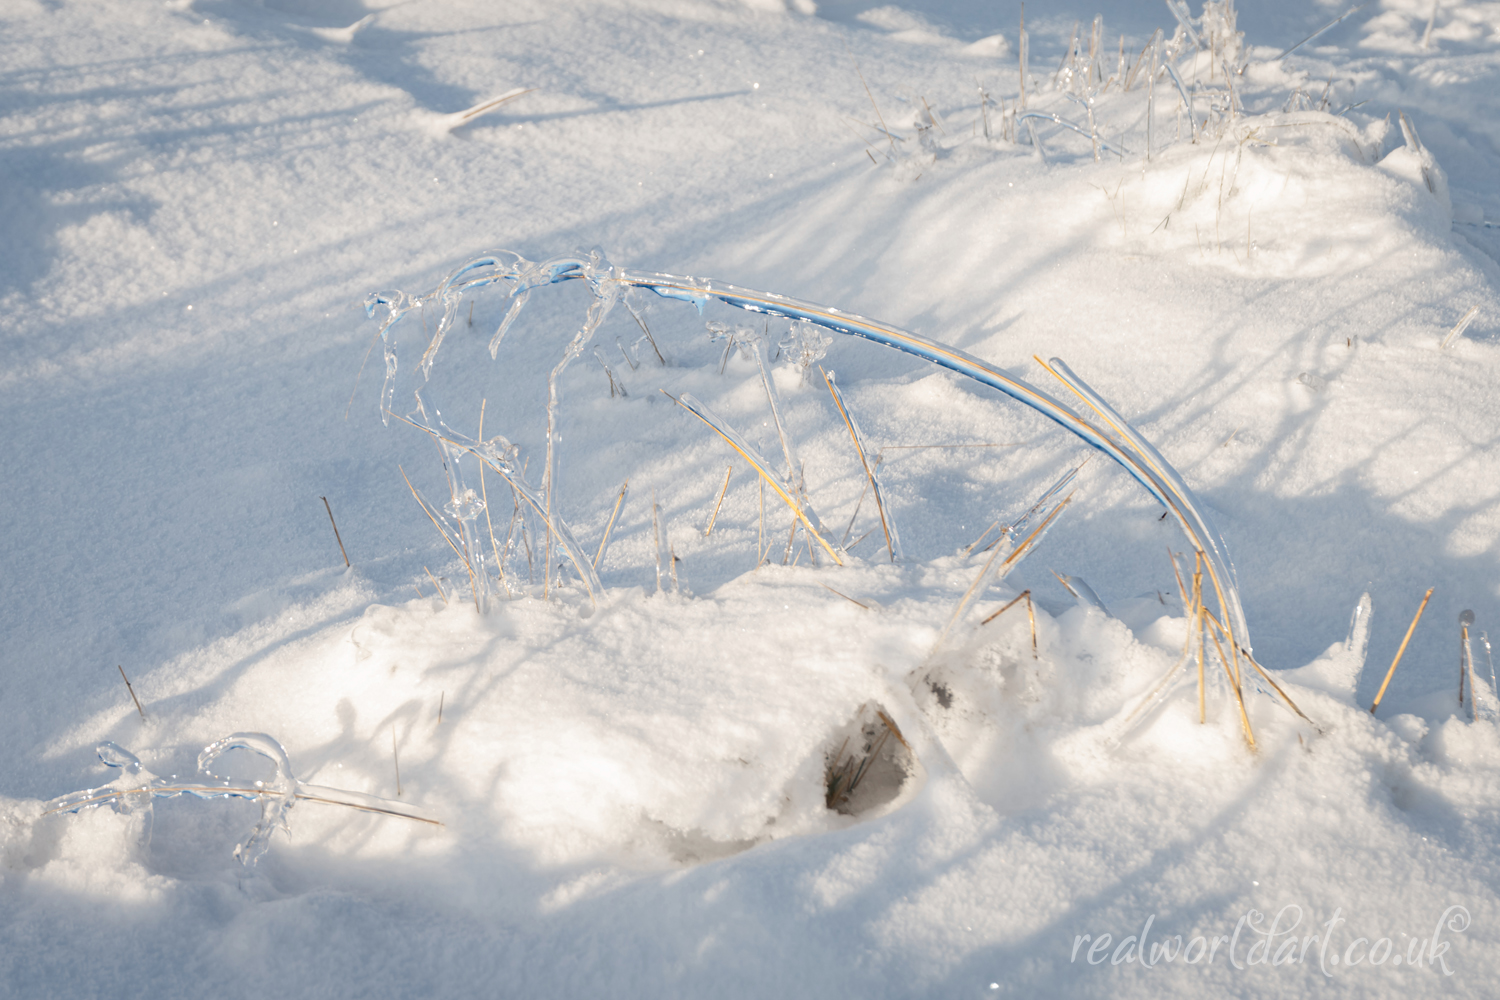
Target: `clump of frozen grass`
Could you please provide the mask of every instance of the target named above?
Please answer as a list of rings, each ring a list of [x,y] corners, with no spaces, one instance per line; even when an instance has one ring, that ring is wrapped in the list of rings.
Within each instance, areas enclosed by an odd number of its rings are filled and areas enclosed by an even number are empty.
[[[442,447],[453,497],[463,496],[460,461],[467,455],[502,477],[516,493],[518,510],[523,498],[547,526],[543,579],[550,585],[555,544],[572,560],[591,601],[604,599],[593,560],[585,556],[563,519],[556,487],[558,382],[569,361],[585,349],[614,305],[636,288],[703,309],[709,301],[800,324],[793,345],[803,359],[826,349],[821,339],[832,333],[858,337],[914,356],[988,386],[1041,413],[1118,463],[1173,515],[1204,560],[1231,650],[1249,652],[1249,635],[1226,546],[1183,478],[1152,445],[1060,359],[1042,363],[1085,407],[1078,412],[1031,384],[957,349],[859,315],[791,297],[708,280],[614,267],[598,249],[587,255],[562,255],[535,263],[506,250],[465,261],[428,294],[412,296],[399,292],[373,294],[366,304],[371,314],[387,309],[378,334],[384,342],[387,376],[381,395],[383,418],[388,419],[398,370],[396,324],[413,309],[433,304],[443,313],[421,356],[422,385],[415,391],[417,419],[399,418],[431,435]],[[444,340],[456,319],[461,298],[491,284],[508,287],[509,307],[490,345],[492,358],[535,288],[573,281],[583,282],[592,293],[587,315],[548,377],[546,471],[540,495],[528,487],[514,451],[503,456],[493,442],[467,437],[446,424],[435,408],[431,419],[423,399]],[[739,433],[688,393],[676,398],[752,464],[836,565],[843,561],[829,531],[815,515],[804,491],[800,465],[782,418],[767,350],[768,331],[748,327],[710,331],[756,360],[786,464],[777,471]],[[477,605],[488,584],[483,557],[470,560]],[[459,504],[451,516],[473,509]]]
[[[866,139],[872,161],[923,167],[946,155],[952,147],[984,136],[984,141],[1027,145],[1045,162],[1045,146],[1071,134],[1086,140],[1093,158],[1143,156],[1149,161],[1173,141],[1219,140],[1245,116],[1240,90],[1247,54],[1234,0],[1206,0],[1195,18],[1185,0],[1167,0],[1173,30],[1155,30],[1138,50],[1121,35],[1111,40],[1102,14],[1074,25],[1056,69],[1039,79],[1032,73],[1029,33],[1023,16],[1019,24],[1014,75],[1004,73],[993,83],[977,82],[979,101],[970,128],[944,126],[925,98],[916,104],[909,136],[893,131],[862,73],[859,78],[880,124],[860,123],[874,135]],[[991,107],[999,105],[998,122],[992,121]],[[907,176],[920,176],[920,170],[908,169]]]
[[[825,354],[833,333],[857,337],[900,351],[984,384],[1035,410],[1111,458],[1166,507],[1188,539],[1198,570],[1187,619],[1197,623],[1200,703],[1209,648],[1216,655],[1235,701],[1249,746],[1256,746],[1243,696],[1246,686],[1277,696],[1297,715],[1306,718],[1254,659],[1228,548],[1183,478],[1154,446],[1061,359],[1035,360],[1077,400],[1077,410],[1027,382],[952,347],[849,312],[786,296],[708,280],[615,267],[597,250],[587,255],[565,255],[534,263],[508,251],[488,254],[463,263],[432,292],[412,297],[398,292],[371,297],[370,309],[388,308],[379,333],[385,342],[388,374],[381,401],[391,401],[398,368],[394,327],[402,315],[422,306],[439,306],[443,314],[422,355],[414,415],[397,418],[433,436],[445,457],[453,500],[440,511],[423,503],[436,525],[446,516],[456,528],[444,535],[462,558],[467,526],[478,509],[455,476],[465,459],[476,459],[512,487],[518,513],[524,503],[546,528],[543,597],[549,592],[556,555],[567,555],[592,602],[606,600],[597,572],[621,499],[593,558],[587,558],[565,522],[556,486],[558,385],[566,365],[590,344],[613,305],[641,291],[694,305],[700,312],[711,301],[792,324],[777,353],[804,370]],[[524,480],[525,459],[503,438],[470,438],[448,425],[434,406],[431,418],[423,394],[435,391],[430,378],[462,297],[491,284],[507,289],[509,305],[490,345],[492,359],[532,293],[543,286],[579,281],[593,293],[585,318],[547,378],[546,469],[540,492]],[[670,397],[716,433],[786,505],[793,517],[783,562],[792,562],[798,530],[804,531],[811,563],[821,550],[835,567],[846,564],[848,552],[813,509],[772,373],[770,326],[709,324],[710,337],[725,344],[718,368],[722,374],[733,351],[755,362],[782,454],[779,466],[761,454],[744,435],[689,392]],[[995,579],[1034,548],[1072,496],[1057,497],[1068,476],[1032,509],[1049,509],[1029,535],[1006,531],[944,629],[944,640]],[[866,489],[875,493],[891,559],[898,557],[894,513],[886,503],[857,426],[832,377],[825,380],[866,473]],[[678,592],[678,560],[655,517],[658,591]],[[483,610],[485,559],[466,559],[477,606]],[[769,553],[762,514],[756,565]]]

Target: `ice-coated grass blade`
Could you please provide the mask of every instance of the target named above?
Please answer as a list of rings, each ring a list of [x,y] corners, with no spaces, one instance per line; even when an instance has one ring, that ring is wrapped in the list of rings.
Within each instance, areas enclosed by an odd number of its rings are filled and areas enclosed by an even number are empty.
[[[844,564],[836,550],[813,525],[814,514],[777,479],[766,460],[735,430],[689,393],[674,398],[664,390],[659,390],[711,428],[752,467],[786,504],[802,527],[812,536],[838,565]]]
[[[1190,133],[1192,140],[1196,142],[1197,136],[1197,125],[1192,103],[1185,86],[1170,60],[1165,63],[1165,67],[1179,94],[1189,118],[1190,126]]]
[[[1491,682],[1491,688],[1498,700],[1500,700],[1500,684],[1497,680],[1496,673],[1494,668],[1491,644],[1486,632],[1480,632],[1480,641],[1485,651],[1488,671]]]
[[[1174,515],[1196,549],[1202,551],[1221,609],[1225,614],[1233,655],[1240,646],[1251,649],[1232,564],[1227,558],[1227,546],[1204,512],[1201,504],[1172,465],[1109,404],[1059,359],[1053,358],[1049,364],[1037,358],[1038,362],[1078,396],[1117,440],[1121,449],[1132,453],[1138,468],[1151,477],[1160,491],[1158,497]]]
[[[108,785],[62,796],[45,803],[44,814],[73,813],[107,804],[119,812],[146,812],[149,827],[152,799],[185,796],[198,799],[240,798],[261,804],[261,818],[248,837],[235,848],[234,855],[246,868],[253,867],[269,846],[270,839],[277,828],[287,830],[287,813],[300,801],[322,802],[442,826],[441,822],[421,810],[370,795],[300,782],[293,773],[286,751],[278,741],[263,733],[233,733],[207,746],[198,757],[198,769],[205,781],[181,782],[174,778],[161,778],[144,769],[135,755],[113,743],[101,743],[96,752],[105,764],[123,769],[120,777]],[[270,779],[254,782],[227,780],[214,775],[210,768],[220,756],[232,750],[247,750],[269,759],[276,770]]]
[[[954,627],[960,622],[974,601],[992,585],[1001,581],[1044,539],[1054,520],[1071,501],[1071,493],[1053,507],[1039,525],[1018,544],[1013,543],[1014,534],[1007,532],[1002,543],[997,545],[979,574],[959,601],[938,639],[935,648],[941,647]]]
[[[710,537],[726,494],[732,473],[732,464],[726,470],[726,474],[712,511],[704,533],[705,538]]]
[[[797,459],[795,450],[786,431],[782,417],[779,398],[767,355],[768,346],[764,337],[752,334],[751,344],[765,391],[785,463],[784,481],[790,486],[794,484],[800,464]],[[731,339],[731,347],[735,341]]]
[[[1361,3],[1329,22],[1274,58],[1271,62],[1277,62],[1285,58],[1303,46],[1316,39],[1365,7],[1367,3]]]
[[[1344,650],[1356,659],[1361,669],[1365,663],[1367,656],[1372,607],[1371,595],[1367,591],[1361,597],[1352,613],[1349,631]]]
[[[550,517],[542,499],[537,496],[508,463],[482,450],[480,444],[441,436],[435,431],[398,414],[397,419],[437,438],[451,446],[474,456],[508,483],[549,528],[549,533],[561,544],[588,591],[591,601],[598,605],[604,598],[603,590],[592,561],[582,550],[565,522],[559,517]],[[550,549],[544,562],[550,577]],[[457,546],[450,541],[457,553]]]
[[[1305,721],[1317,728],[1315,723],[1305,714],[1275,681],[1268,672],[1246,651],[1241,648],[1240,653],[1245,654],[1245,658],[1257,672],[1272,688],[1290,710]],[[1202,613],[1206,621],[1211,625],[1218,635],[1222,635],[1228,638],[1228,634],[1223,625],[1212,613],[1205,608]]]
[[[1201,50],[1205,47],[1197,31],[1192,25],[1190,12],[1184,0],[1165,0],[1167,6],[1185,32],[1188,38],[1194,45],[1196,49]]]
[[[1094,608],[1108,615],[1108,610],[1091,586],[1081,578],[1062,573],[1052,570],[1053,575],[1068,593],[1081,605]]]
[[[1017,116],[1018,121],[1024,120],[1029,121],[1034,119],[1047,120],[1071,130],[1097,143],[1099,148],[1120,155],[1128,155],[1128,151],[1107,142],[1096,133],[1063,118],[1055,114],[1037,111],[1026,111]]]
[[[902,556],[900,542],[892,511],[886,502],[882,485],[879,479],[877,466],[871,464],[861,431],[848,408],[836,384],[835,373],[823,370],[824,379],[849,433],[866,475],[867,482],[874,497],[886,540],[890,561],[894,562]]]
[[[622,485],[593,561],[593,565],[596,571],[602,565],[610,538],[622,506],[626,498],[629,483],[628,478]]]

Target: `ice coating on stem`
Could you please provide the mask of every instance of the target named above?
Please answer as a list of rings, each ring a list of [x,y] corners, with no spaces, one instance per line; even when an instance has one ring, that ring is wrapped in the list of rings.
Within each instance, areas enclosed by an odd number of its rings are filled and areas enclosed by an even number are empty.
[[[372,293],[366,298],[364,305],[367,317],[374,318],[378,309],[384,308],[385,315],[377,332],[382,342],[385,376],[380,401],[382,421],[388,424],[388,414],[393,404],[395,380],[398,369],[395,334],[391,330],[406,313],[420,305],[420,300],[409,296],[398,290]]]
[[[1132,453],[1133,462],[1142,473],[1155,479],[1163,501],[1204,554],[1221,608],[1232,631],[1231,641],[1250,653],[1252,649],[1241,605],[1233,565],[1227,555],[1227,546],[1195,496],[1175,469],[1156,448],[1095,391],[1057,357],[1048,362],[1049,369],[1086,403],[1125,452]]]
[[[805,495],[798,483],[798,470],[800,466],[794,448],[786,431],[782,417],[779,396],[771,370],[767,353],[768,345],[763,337],[755,336],[750,343],[765,390],[785,462],[784,480],[789,487],[795,489],[806,503]]]
[[[1080,606],[1091,607],[1108,614],[1108,610],[1091,586],[1083,578],[1053,571],[1054,575]]]
[[[263,733],[234,733],[211,744],[198,756],[198,768],[207,782],[188,782],[159,777],[146,770],[134,754],[112,742],[101,743],[96,750],[102,762],[124,772],[110,784],[64,795],[45,803],[44,814],[73,813],[106,805],[120,813],[144,813],[143,844],[150,834],[153,799],[186,796],[197,799],[242,798],[262,804],[262,818],[248,838],[235,848],[235,856],[247,867],[253,867],[269,846],[270,837],[278,826],[286,830],[286,813],[296,801],[313,801],[349,807],[376,814],[410,819],[440,827],[441,823],[417,808],[362,793],[302,783],[294,777],[286,751],[277,740]],[[232,749],[248,750],[270,759],[277,771],[269,781],[236,781],[214,775],[209,769],[220,756]]]
[[[993,585],[1002,581],[1045,537],[1057,517],[1073,498],[1071,493],[1052,507],[1039,525],[1017,543],[1017,533],[1009,527],[1003,529],[1001,540],[996,544],[980,573],[959,601],[938,639],[937,647],[941,646],[955,626],[961,621],[973,603]],[[1053,495],[1058,487],[1053,487],[1044,498]],[[1072,479],[1070,473],[1059,486]]]
[[[441,453],[450,496],[450,501],[441,508],[451,521],[438,527],[446,535],[451,532],[457,543],[449,539],[465,564],[469,576],[476,609],[481,613],[486,613],[492,589],[484,559],[484,552],[477,521],[485,506],[473,489],[465,486],[460,461],[465,451],[449,439],[433,430],[421,392],[417,390],[414,395],[422,425],[434,438]],[[440,515],[436,508],[425,503],[418,493],[418,499],[436,520]],[[439,426],[453,433],[442,420],[441,411],[435,411]]]
[[[144,816],[144,825],[141,834],[141,845],[147,844],[151,835],[153,790],[165,781],[144,768],[138,757],[114,742],[106,741],[97,745],[96,754],[106,766],[120,769],[121,773],[105,785],[68,794],[46,802],[45,813],[74,813],[108,804],[114,812],[124,814],[140,814]]]
[[[595,570],[592,559],[585,554],[565,520],[558,514],[549,515],[542,500],[527,483],[514,461],[515,451],[510,451],[508,459],[493,448],[493,442],[483,442],[476,448],[467,446],[482,458],[488,467],[501,476],[545,523],[550,534],[576,568],[593,602],[600,603],[604,598],[603,587]]]
[[[245,867],[253,867],[269,848],[271,836],[278,827],[291,835],[287,815],[295,804],[299,783],[293,774],[286,751],[278,741],[266,734],[254,733],[235,733],[212,743],[201,752],[198,758],[198,770],[208,777],[228,781],[210,770],[221,755],[235,749],[249,750],[271,761],[276,771],[270,781],[256,781],[253,786],[260,791],[256,797],[261,807],[261,819],[247,839],[235,847],[234,855]]]

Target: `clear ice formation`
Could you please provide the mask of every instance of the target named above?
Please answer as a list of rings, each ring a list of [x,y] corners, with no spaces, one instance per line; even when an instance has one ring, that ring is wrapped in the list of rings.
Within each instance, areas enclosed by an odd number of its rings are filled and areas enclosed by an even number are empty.
[[[264,733],[234,733],[206,746],[196,764],[204,781],[179,781],[175,776],[162,778],[145,769],[136,755],[112,742],[101,742],[95,750],[102,762],[123,772],[109,784],[64,795],[46,803],[44,814],[74,813],[108,804],[116,813],[144,813],[143,844],[149,841],[154,798],[190,797],[199,799],[238,798],[259,802],[262,816],[248,837],[235,848],[234,855],[245,867],[253,867],[268,849],[271,837],[278,828],[290,833],[286,814],[300,801],[315,801],[442,826],[438,820],[411,806],[362,793],[305,783],[294,776],[286,751],[278,741]],[[246,750],[267,758],[275,768],[274,776],[264,781],[245,781],[218,776],[209,769],[230,750]]]
[[[1345,650],[1353,659],[1356,665],[1356,670],[1361,669],[1366,662],[1371,621],[1372,601],[1369,592],[1364,592],[1351,615],[1350,629],[1345,644]]]
[[[1017,121],[1044,120],[1052,122],[1088,138],[1097,143],[1100,149],[1122,156],[1129,155],[1127,150],[1116,146],[1106,141],[1095,132],[1054,114],[1034,110],[1023,112],[1017,116]]]
[[[1091,586],[1080,577],[1054,572],[1059,581],[1080,606],[1092,607],[1108,615],[1108,610]]]
[[[549,377],[547,474],[544,481],[544,508],[549,534],[561,534],[552,471],[555,465],[555,416],[557,379],[568,361],[582,351],[622,293],[631,288],[648,290],[663,298],[691,303],[701,311],[711,299],[748,312],[810,324],[828,332],[863,338],[909,354],[984,384],[1039,412],[1114,460],[1170,511],[1196,551],[1203,552],[1212,588],[1233,642],[1249,653],[1251,644],[1226,544],[1176,469],[1096,393],[1061,363],[1042,364],[1086,404],[1081,413],[1026,381],[958,349],[877,321],[805,300],[704,279],[615,267],[597,249],[587,254],[562,255],[533,263],[510,251],[496,251],[471,258],[448,275],[433,292],[416,297],[399,292],[376,293],[367,300],[367,311],[387,310],[379,331],[386,349],[387,379],[381,395],[383,416],[388,413],[397,368],[394,326],[415,307],[440,306],[443,314],[419,364],[424,381],[429,378],[445,336],[458,315],[459,302],[467,292],[494,283],[509,284],[511,304],[490,345],[496,349],[536,287],[570,281],[585,281],[594,296],[587,318],[565,350],[561,361]],[[580,573],[596,602],[603,593],[580,566]],[[591,566],[590,560],[574,558],[575,565]]]
[[[792,323],[788,331],[778,343],[779,351],[801,370],[804,381],[809,381],[812,367],[825,358],[832,339],[818,327],[810,323],[799,321]]]

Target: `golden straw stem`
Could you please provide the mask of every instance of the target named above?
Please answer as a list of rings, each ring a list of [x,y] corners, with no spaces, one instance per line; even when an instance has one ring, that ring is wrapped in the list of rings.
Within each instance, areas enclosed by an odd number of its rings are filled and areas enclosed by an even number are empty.
[[[972,553],[975,547],[988,536],[989,532],[999,525],[1000,521],[998,519],[989,525],[979,537],[964,550],[966,554]]]
[[[1197,564],[1194,575],[1192,599],[1197,612],[1194,618],[1194,626],[1197,632],[1198,648],[1198,694],[1200,714],[1200,725],[1206,723],[1206,691],[1204,665],[1205,654],[1203,633],[1205,616],[1207,611],[1202,602],[1202,573],[1203,553],[1199,549],[1196,554]]]
[[[879,719],[889,731],[909,751],[914,750],[906,740],[895,722],[883,711],[877,709],[876,713]]]
[[[1022,592],[999,609],[982,620],[979,624],[982,626],[987,624],[1001,615],[1015,605],[1023,600],[1029,599],[1031,592],[1028,588]]]
[[[1372,715],[1375,713],[1399,664],[1416,627],[1422,616],[1435,588],[1431,586],[1426,592],[1412,621],[1400,645],[1391,665],[1369,710]]]
[[[1033,600],[1028,590],[1025,596],[1029,622],[1033,654],[1034,659],[1039,659],[1036,620]]]
[[[1246,653],[1246,658],[1257,671],[1272,687],[1276,692],[1298,716],[1316,727],[1315,723],[1304,713],[1300,709],[1251,654]],[[1205,614],[1212,626],[1227,637],[1227,632],[1222,625],[1212,614],[1205,609]]]
[[[796,521],[800,521],[811,537],[817,540],[836,564],[842,566],[843,562],[833,548],[814,527],[796,500],[772,478],[771,474],[716,427],[678,399],[662,389],[661,392],[673,400],[708,426],[755,470],[766,484],[779,496],[792,512]]]
[[[628,489],[628,478],[622,485],[615,504],[593,561],[595,572],[599,569],[607,545]]]
[[[1219,656],[1221,664],[1233,688],[1243,728],[1249,748],[1254,752],[1257,748],[1241,691],[1230,671],[1229,660],[1224,654],[1217,632],[1210,630],[1209,632]],[[1204,615],[1211,614],[1204,608]]]
[[[894,548],[881,494],[876,484],[872,468],[857,435],[851,418],[832,377],[820,367],[826,385],[845,424],[866,475],[867,481],[875,500],[891,561],[894,562]]]
[[[869,605],[855,599],[825,584],[820,584],[825,589],[836,595],[841,597],[853,603],[866,610],[870,610]]]
[[[444,539],[450,546],[458,557],[467,564],[466,558],[449,536],[447,532],[441,525],[434,514],[412,485],[401,467],[398,464],[398,469],[401,473],[412,494]]]
[[[439,595],[443,600],[445,605],[448,605],[448,600],[443,589],[429,569],[424,565],[424,570],[433,584]]]
[[[719,494],[705,532],[705,537],[710,537],[723,501],[726,494],[732,472],[732,464],[726,468],[726,474]]]

